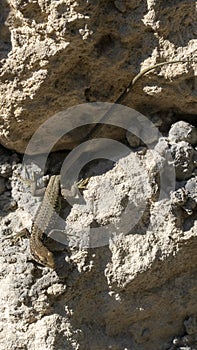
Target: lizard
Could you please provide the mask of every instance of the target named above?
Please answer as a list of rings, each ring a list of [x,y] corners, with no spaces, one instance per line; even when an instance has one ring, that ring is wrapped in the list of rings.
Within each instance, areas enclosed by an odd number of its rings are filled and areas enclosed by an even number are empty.
[[[46,188],[42,201],[38,210],[34,218],[31,229],[30,240],[30,250],[34,260],[41,264],[49,267],[55,269],[56,265],[53,253],[43,244],[48,230],[49,232],[53,227],[55,219],[55,214],[59,214],[61,207],[61,202],[60,198],[61,194],[60,175],[52,175]],[[85,179],[86,180],[81,180],[74,185],[83,190],[89,180],[89,178]]]
[[[37,262],[52,269],[56,268],[55,258],[53,253],[44,244],[46,233],[54,224],[54,216],[55,212],[59,214],[60,208],[60,197],[61,193],[60,188],[60,175],[52,175],[46,188],[44,196],[42,201],[33,221],[31,229],[30,242],[30,250],[33,258]],[[152,70],[156,68],[164,65],[176,63],[181,62],[189,62],[187,61],[177,61],[162,62],[149,67],[138,74],[130,81],[129,85],[125,88],[123,92],[116,100],[114,104],[120,103],[128,93],[134,85],[143,75]],[[95,125],[86,136],[83,141],[89,140],[90,138],[97,137],[102,127],[102,123],[106,120],[109,114],[112,110],[113,106],[104,114],[99,123],[95,124]],[[82,180],[87,182],[87,180]]]
[[[44,234],[47,230],[53,224],[53,220],[55,212],[59,213],[60,209],[60,175],[52,175],[49,180],[49,182],[46,188],[43,199],[33,221],[31,229],[30,242],[30,250],[33,257],[35,261],[51,268],[54,269],[56,265],[53,253],[44,245]]]
[[[55,223],[55,216],[60,213],[61,207],[61,195],[63,196],[61,190],[60,175],[52,175],[50,178],[45,190],[43,198],[34,218],[31,227],[31,232],[26,228],[19,232],[14,236],[14,243],[20,238],[24,236],[29,237],[30,249],[31,254],[34,260],[38,263],[45,266],[55,269],[56,265],[53,253],[46,247],[45,242],[47,236],[53,228]],[[33,181],[29,179],[25,179],[17,175],[21,181],[26,183],[27,185],[31,187],[31,193],[39,195],[43,192],[43,188],[39,190],[36,190],[35,177]],[[86,185],[89,180],[89,178],[83,179],[76,183],[74,185],[71,191],[74,191],[76,186],[80,189],[84,189]],[[10,236],[6,238],[13,237]]]
[[[29,238],[30,250],[32,256],[35,261],[42,265],[47,266],[55,270],[56,265],[53,253],[46,247],[44,242],[46,238],[48,231],[50,232],[50,228],[53,227],[54,221],[55,213],[59,214],[61,207],[60,202],[61,204],[60,197],[61,193],[60,188],[60,175],[52,175],[46,187],[36,191],[36,185],[35,178],[32,180],[23,178],[17,174],[16,175],[22,182],[31,187],[31,191],[32,195],[36,195],[40,196],[44,189],[44,195],[41,203],[33,219],[30,231],[25,227],[14,235],[9,235],[4,239],[11,239],[12,242],[15,243],[24,237]]]

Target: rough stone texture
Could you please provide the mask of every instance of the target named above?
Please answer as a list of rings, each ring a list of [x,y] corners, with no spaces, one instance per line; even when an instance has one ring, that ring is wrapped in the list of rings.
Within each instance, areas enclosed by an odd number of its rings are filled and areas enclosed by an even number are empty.
[[[21,159],[14,154],[2,149],[0,161],[0,175],[4,178],[6,189],[0,198],[1,220],[1,244],[2,250],[0,259],[1,269],[0,324],[0,349],[55,350],[101,350],[105,349],[120,350],[197,350],[197,305],[196,301],[197,289],[197,209],[197,185],[196,162],[186,153],[177,158],[169,157],[169,152],[175,144],[171,140],[173,129],[179,136],[183,134],[182,123],[174,124],[165,138],[161,137],[151,150],[144,145],[133,149],[124,157],[119,158],[114,166],[109,162],[102,160],[96,161],[84,169],[81,175],[85,177],[92,176],[82,195],[85,202],[80,204],[76,196],[76,203],[69,208],[67,203],[63,206],[62,215],[67,224],[66,238],[67,246],[56,242],[48,242],[55,255],[58,268],[54,271],[37,265],[31,258],[27,239],[14,243],[12,238],[14,232],[25,226],[30,228],[32,218],[39,205],[39,199],[31,196],[25,185],[16,175],[21,172]],[[193,170],[188,180],[180,181],[172,164],[178,165],[184,163],[182,159],[193,162]],[[53,163],[64,159],[62,154],[55,153],[49,157],[46,170],[50,173]],[[26,169],[28,173],[39,170],[38,166],[29,164]],[[196,144],[189,144],[195,154]],[[18,208],[13,212],[12,200]],[[192,129],[192,125],[187,125],[185,132]],[[11,187],[8,181],[12,169]],[[176,144],[186,142],[178,139]],[[88,236],[90,226],[92,235]]]
[[[197,302],[197,169],[196,88],[197,55],[196,24],[196,2],[191,0],[168,2],[157,0],[137,1],[117,0],[113,1],[19,0],[0,0],[0,77],[1,121],[0,142],[12,151],[0,148],[0,238],[1,242],[0,259],[0,349],[20,350],[197,350]],[[117,157],[115,166],[110,161],[98,160],[87,165],[80,175],[84,178],[92,176],[82,195],[85,203],[77,196],[74,203],[63,201],[62,216],[66,221],[66,236],[62,231],[50,233],[60,242],[48,238],[45,242],[54,253],[57,264],[57,271],[39,266],[31,259],[28,238],[14,242],[13,235],[25,226],[29,229],[41,199],[32,196],[18,176],[24,176],[21,157],[12,150],[23,152],[36,129],[56,113],[78,104],[97,101],[114,102],[138,72],[153,64],[174,59],[191,61],[187,63],[179,63],[159,68],[142,77],[124,99],[123,104],[136,109],[149,117],[154,124],[148,134],[149,147],[142,141],[148,137],[145,124],[138,129],[139,137],[128,132],[124,140],[125,131],[108,127],[105,136],[120,139],[128,146],[127,140],[133,148],[123,156]],[[54,150],[71,149],[87,134],[89,127],[74,131],[56,144]],[[67,154],[63,151],[49,155],[45,169],[47,174],[58,173]],[[29,175],[40,170],[40,157],[32,164],[28,164],[27,169]],[[159,133],[154,133],[154,126],[164,134],[157,140]],[[42,149],[42,142],[36,145],[38,153]],[[46,130],[50,139],[54,128]],[[168,169],[167,164],[175,165]]]
[[[181,181],[181,180],[185,180],[190,178],[194,170],[194,160],[193,162],[194,156],[194,150],[190,144],[189,146],[189,143],[182,141],[176,144],[172,145],[171,149],[174,160],[176,172],[177,179]]]
[[[197,349],[196,343],[197,341],[197,319],[195,315],[190,316],[192,317],[187,318],[184,322],[185,329],[186,333],[183,337],[175,337],[173,340],[173,344],[171,348],[168,350],[193,350]]]
[[[154,1],[150,0],[132,1],[128,0],[106,1],[80,1],[61,0],[55,1],[37,0],[33,1],[21,0],[2,0],[0,6],[0,41],[1,45],[0,54],[0,73],[1,123],[0,140],[3,145],[23,153],[29,140],[39,126],[55,113],[78,104],[97,101],[114,102],[129,84],[131,80],[140,70],[159,62],[173,60],[191,60],[187,63],[180,63],[163,67],[143,77],[128,94],[123,103],[144,113],[150,115],[157,112],[170,111],[179,119],[179,114],[187,114],[184,119],[190,119],[196,112],[197,101],[196,94],[197,41],[196,36],[196,3],[192,0],[170,3],[160,0]],[[87,132],[86,127],[80,134],[73,131],[72,136],[68,135],[56,145],[56,149],[71,149]],[[115,137],[121,137],[120,131],[113,131]],[[113,132],[109,129],[107,136]],[[38,146],[37,152],[42,151]]]
[[[188,123],[180,121],[181,122],[178,122],[173,125],[172,126],[169,133],[169,140],[172,142],[177,142],[184,141],[193,144],[197,143],[197,137],[196,128],[192,126]]]

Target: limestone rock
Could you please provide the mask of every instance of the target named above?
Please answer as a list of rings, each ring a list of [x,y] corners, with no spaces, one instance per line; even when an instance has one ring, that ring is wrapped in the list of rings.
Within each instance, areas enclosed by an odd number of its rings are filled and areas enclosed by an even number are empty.
[[[186,2],[172,5],[159,0],[155,2],[149,1],[105,1],[93,2],[59,0],[54,2],[45,0],[33,1],[1,0],[0,35],[1,44],[0,59],[0,89],[1,121],[0,142],[6,147],[23,153],[29,141],[37,128],[56,113],[78,104],[99,101],[115,102],[130,83],[133,77],[142,70],[156,63],[164,61],[177,60],[190,61],[161,67],[142,77],[121,103],[142,112],[146,115],[150,115],[159,111],[170,110],[174,113],[192,115],[196,113],[195,73],[197,68],[195,14],[195,2],[191,0]],[[72,149],[87,133],[90,128],[86,126],[80,133],[74,130],[56,143],[54,149]],[[106,136],[112,135],[116,138],[122,138],[120,131],[108,129]],[[44,151],[42,145],[37,144],[36,153]]]
[[[9,174],[3,178],[8,191],[7,204],[12,198],[18,205],[14,213],[11,209],[5,210],[5,197],[1,194],[0,204],[1,214],[1,254],[0,347],[8,350],[26,348],[30,350],[37,349],[65,349],[73,350],[82,349],[101,350],[105,349],[170,350],[197,349],[196,319],[197,309],[196,297],[197,289],[196,274],[197,262],[196,258],[197,244],[196,234],[197,224],[196,218],[197,196],[196,175],[190,173],[185,181],[177,180],[170,151],[174,145],[184,144],[192,148],[196,147],[184,141],[170,144],[168,135],[159,138],[153,149],[147,147],[130,150],[129,154],[118,158],[115,164],[104,160],[98,160],[85,168],[82,173],[83,178],[92,176],[82,195],[83,202],[76,201],[73,205],[64,204],[61,214],[66,223],[66,242],[53,242],[50,246],[58,263],[55,271],[37,265],[32,259],[27,238],[14,244],[13,233],[25,226],[31,228],[31,222],[39,204],[38,200],[30,195],[18,175],[22,168],[21,161],[16,162],[11,153],[9,163],[12,170],[11,188],[8,186]],[[47,163],[47,172],[51,171],[51,165],[63,161],[62,154],[54,153]],[[38,165],[28,164],[25,172],[39,171]],[[186,151],[184,160],[189,164],[190,156]],[[177,167],[182,164],[182,159],[177,157]],[[179,129],[176,134],[183,134],[182,123]],[[5,151],[1,158],[8,162]],[[56,241],[63,237],[56,234]]]

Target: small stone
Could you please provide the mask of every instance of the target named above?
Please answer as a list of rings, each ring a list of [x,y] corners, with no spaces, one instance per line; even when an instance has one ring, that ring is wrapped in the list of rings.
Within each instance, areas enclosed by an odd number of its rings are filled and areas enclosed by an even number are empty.
[[[12,167],[11,164],[10,164],[7,162],[3,164],[0,164],[0,176],[4,177],[8,178],[7,177],[11,176],[12,171]]]
[[[141,141],[140,138],[139,138],[135,135],[129,132],[127,132],[126,135],[127,140],[130,146],[134,148],[136,148],[140,146],[141,145]]]
[[[174,142],[178,142],[183,141],[187,142],[191,144],[195,144],[197,141],[197,129],[193,126],[188,123],[183,121],[176,122],[178,123],[173,124],[169,132],[169,140]]]
[[[197,175],[196,177],[189,179],[186,184],[185,187],[189,195],[189,197],[191,197],[197,204]]]
[[[62,284],[57,283],[55,284],[54,284],[47,289],[47,293],[51,295],[57,295],[55,296],[61,295],[65,292],[66,288],[67,287]]]
[[[194,163],[193,159],[195,152],[192,146],[188,143],[184,141],[181,141],[171,146],[171,150],[172,158],[174,159],[174,163],[176,174],[176,179],[180,181],[189,179],[192,175],[194,170]]]

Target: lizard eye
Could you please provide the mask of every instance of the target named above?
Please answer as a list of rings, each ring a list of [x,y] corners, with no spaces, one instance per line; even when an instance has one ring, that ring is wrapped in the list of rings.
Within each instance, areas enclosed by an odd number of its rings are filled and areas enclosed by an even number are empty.
[[[47,265],[47,258],[45,257],[39,257],[39,260],[37,260],[40,264]]]
[[[47,264],[47,258],[45,257],[37,256],[36,254],[32,254],[33,257],[36,262],[40,264],[45,265]]]

